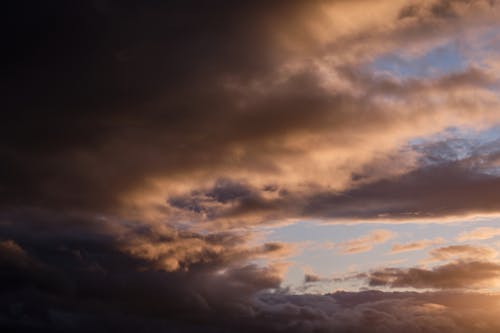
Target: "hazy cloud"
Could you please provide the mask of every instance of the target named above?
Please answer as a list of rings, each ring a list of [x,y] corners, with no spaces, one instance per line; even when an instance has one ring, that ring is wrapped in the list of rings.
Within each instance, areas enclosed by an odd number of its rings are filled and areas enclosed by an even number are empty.
[[[490,260],[496,258],[497,254],[498,254],[496,250],[492,248],[487,246],[467,245],[452,245],[433,249],[429,252],[429,257],[427,261],[465,260],[475,260],[479,261],[486,260]]]
[[[444,242],[444,238],[436,238],[434,239],[427,239],[415,241],[403,244],[398,243],[393,245],[390,252],[392,254],[400,253],[405,252],[421,250],[434,245],[439,244]]]
[[[372,250],[374,246],[384,243],[396,236],[394,232],[387,230],[375,230],[364,236],[346,241],[338,244],[337,246],[342,254],[351,254],[365,252]]]
[[[474,229],[470,231],[460,233],[456,240],[460,241],[483,240],[493,238],[499,235],[500,235],[500,228],[484,227],[480,227]]]

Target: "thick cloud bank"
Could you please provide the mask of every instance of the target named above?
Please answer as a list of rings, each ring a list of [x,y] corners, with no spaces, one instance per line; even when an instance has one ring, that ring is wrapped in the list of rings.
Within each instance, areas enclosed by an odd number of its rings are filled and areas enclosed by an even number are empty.
[[[259,242],[254,228],[311,219],[329,222],[427,220],[438,222],[453,217],[500,213],[500,183],[498,138],[489,136],[477,142],[439,134],[459,129],[482,132],[500,123],[498,31],[499,3],[493,0],[444,0],[180,1],[143,0],[39,1],[20,0],[3,4],[1,24],[2,50],[0,150],[0,330],[7,332],[412,332],[499,332],[499,323],[492,310],[497,306],[497,296],[459,293],[397,293],[367,292],[320,295],[293,295],[281,285],[294,245],[278,242]],[[485,252],[471,252],[457,247],[434,253],[436,257],[465,252],[484,257],[427,269],[384,269],[364,275],[370,286],[442,289],[463,288],[497,278],[500,268]],[[337,244],[340,253],[364,253],[394,237],[389,231],[380,230]],[[394,253],[436,245],[435,239],[394,247]],[[494,229],[483,229],[460,236],[464,239],[487,239]],[[459,60],[431,56],[451,48],[459,54]],[[397,58],[404,68],[396,72],[385,62]],[[415,71],[413,66],[429,58],[432,66]],[[315,283],[319,278],[311,274],[306,282]]]

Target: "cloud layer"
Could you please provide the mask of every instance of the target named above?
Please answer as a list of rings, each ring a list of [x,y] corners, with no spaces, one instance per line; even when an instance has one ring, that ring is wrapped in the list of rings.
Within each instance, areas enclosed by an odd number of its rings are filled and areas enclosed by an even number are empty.
[[[4,114],[0,134],[0,330],[23,332],[133,332],[137,331],[200,332],[243,331],[284,332],[395,332],[498,332],[498,323],[490,311],[498,297],[476,294],[358,292],[321,295],[293,295],[281,285],[297,245],[259,239],[256,229],[308,219],[325,222],[434,221],[500,212],[499,138],[490,136],[473,141],[464,132],[484,133],[499,123],[499,62],[497,40],[499,5],[493,0],[365,1],[170,1],[95,1],[10,2],[2,12],[2,81]],[[455,260],[432,268],[382,269],[363,276],[370,286],[446,289],[492,285],[499,276],[494,250],[461,244],[432,250],[430,260]],[[363,253],[395,236],[384,229],[335,244],[342,253]],[[408,67],[396,72],[383,64],[391,56],[407,63],[431,62],[418,76]],[[429,55],[457,44],[458,61],[448,68],[446,56],[435,58]],[[497,232],[491,228],[462,234],[459,240],[488,239]],[[393,253],[435,245],[431,240],[394,246]],[[308,275],[305,282],[318,282],[318,276]]]

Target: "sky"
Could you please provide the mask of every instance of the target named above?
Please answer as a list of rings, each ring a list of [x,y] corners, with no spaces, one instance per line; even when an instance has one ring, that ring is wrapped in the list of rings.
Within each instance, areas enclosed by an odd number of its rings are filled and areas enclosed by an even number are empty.
[[[3,4],[1,24],[2,54],[0,144],[0,331],[5,332],[261,332],[492,333],[500,330],[500,232],[500,2],[493,0],[333,0],[204,1],[117,0],[37,1],[20,0]]]

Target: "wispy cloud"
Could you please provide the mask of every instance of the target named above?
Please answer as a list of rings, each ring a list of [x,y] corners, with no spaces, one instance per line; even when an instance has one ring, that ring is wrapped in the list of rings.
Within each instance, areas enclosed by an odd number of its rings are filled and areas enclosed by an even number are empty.
[[[458,260],[462,261],[467,260],[490,260],[496,258],[498,252],[493,248],[487,246],[473,245],[452,245],[433,249],[429,252],[429,258],[424,261],[428,262]]]
[[[470,231],[460,233],[458,237],[457,236],[457,240],[463,242],[463,241],[480,240],[484,240],[496,237],[500,235],[500,228],[484,227],[480,227],[474,229]]]
[[[442,238],[436,238],[434,239],[427,239],[414,241],[407,243],[403,244],[399,243],[393,245],[390,252],[391,254],[395,254],[405,252],[415,251],[424,249],[431,246],[443,243],[445,240]]]
[[[386,242],[395,237],[396,237],[396,233],[389,230],[379,229],[381,230],[375,230],[366,235],[340,243],[337,246],[341,254],[352,254],[366,252],[370,251],[377,245],[382,244]]]

